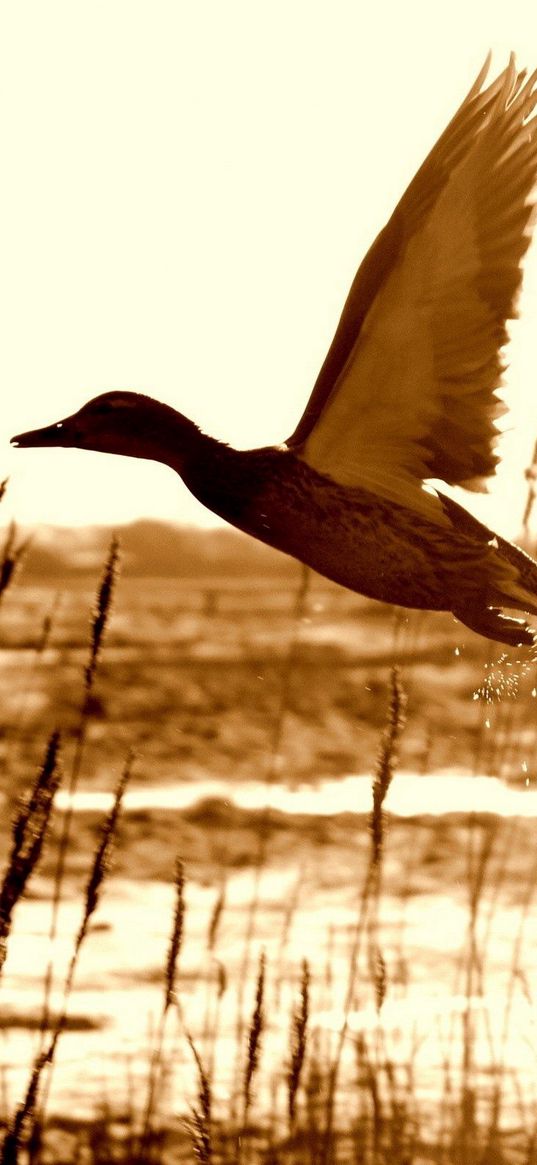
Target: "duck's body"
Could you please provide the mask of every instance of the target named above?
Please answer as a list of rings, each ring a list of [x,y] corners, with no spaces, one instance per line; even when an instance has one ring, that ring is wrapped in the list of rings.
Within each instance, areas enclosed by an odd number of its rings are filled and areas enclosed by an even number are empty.
[[[506,542],[469,515],[465,509],[439,493],[449,523],[442,527],[402,505],[384,500],[366,488],[343,486],[312,469],[285,446],[239,452],[199,433],[200,448],[178,468],[189,490],[209,509],[244,532],[292,556],[334,582],[371,598],[410,608],[453,611],[461,621],[483,634],[518,644],[521,634],[521,622],[504,618],[496,608],[504,606],[537,613],[537,563],[512,543]]]
[[[497,396],[502,370],[499,352],[507,337],[504,321],[516,314],[515,301],[521,277],[520,260],[528,244],[532,193],[537,179],[536,74],[527,81],[511,64],[500,77],[482,92],[483,73],[409,187],[391,219],[364,260],[355,279],[332,344],[305,411],[293,435],[281,446],[239,452],[205,435],[193,423],[168,406],[136,393],[111,392],[96,398],[66,420],[12,439],[20,446],[71,446],[158,460],[174,468],[202,504],[243,531],[291,555],[336,582],[371,597],[407,607],[450,611],[480,634],[511,644],[533,644],[534,632],[524,621],[502,615],[503,607],[537,614],[537,564],[516,546],[501,539],[428,483],[432,478],[478,490],[496,467],[497,418],[504,410]]]
[[[196,464],[183,471],[183,479],[195,496],[208,508],[241,530],[301,561],[326,577],[350,589],[380,600],[412,607],[446,609],[450,606],[440,564],[431,553],[434,530],[424,520],[417,525],[411,512],[395,504],[386,502],[360,487],[344,487],[314,470],[288,450],[276,447],[241,452],[221,446],[208,452],[206,464],[211,464],[212,474],[198,473]]]

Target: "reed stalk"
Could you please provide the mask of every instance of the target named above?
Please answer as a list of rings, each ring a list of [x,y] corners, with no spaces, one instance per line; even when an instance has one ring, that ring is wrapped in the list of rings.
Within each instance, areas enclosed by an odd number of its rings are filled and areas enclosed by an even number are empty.
[[[198,1165],[211,1165],[213,1158],[211,1127],[211,1113],[212,1101],[210,1081],[204,1069],[202,1062],[191,1035],[186,1031],[186,1037],[195,1060],[198,1076],[198,1103],[191,1106],[191,1116],[187,1123],[191,1138],[194,1156]]]
[[[295,595],[291,619],[291,632],[281,671],[277,706],[272,728],[265,779],[268,788],[278,778],[281,750],[289,704],[292,679],[297,660],[302,622],[304,617],[311,576],[309,568],[301,564],[300,582]],[[244,997],[249,975],[255,928],[259,906],[261,879],[265,866],[269,836],[269,811],[265,810],[260,813],[257,831],[257,845],[255,858],[253,891],[249,904],[241,965],[239,973],[237,994],[236,1051],[235,1078],[238,1079],[240,1058],[244,1035]],[[231,1099],[230,1123],[234,1125],[236,1118],[236,1096],[234,1092]]]
[[[476,822],[472,813],[469,822],[468,872],[469,908],[465,970],[465,994],[466,1004],[462,1018],[461,1097],[460,1127],[456,1135],[456,1148],[462,1165],[472,1165],[476,1151],[475,1089],[473,1080],[475,1033],[475,1022],[472,1004],[474,993],[482,992],[483,970],[478,943],[478,923],[487,871],[493,850],[496,829],[486,830],[480,844],[476,837]]]
[[[46,1105],[46,1098],[50,1089],[52,1068],[57,1045],[66,1023],[69,1000],[82,945],[87,935],[90,921],[98,905],[103,881],[109,866],[112,846],[124,792],[131,771],[132,759],[129,755],[117,786],[112,807],[104,821],[85,891],[83,915],[76,937],[64,985],[62,1009],[55,1022],[53,1030],[46,1045],[42,1046],[35,1060],[24,1099],[19,1105],[6,1135],[1,1158],[2,1165],[16,1165],[27,1126],[31,1121],[34,1125],[36,1120],[43,1126],[43,1115]],[[49,1071],[46,1095],[37,1119],[36,1114],[38,1094],[43,1072],[48,1065]]]
[[[323,1141],[319,1118],[324,1099],[323,1090],[326,1078],[321,1065],[325,1060],[321,1056],[319,1045],[319,1029],[315,1029],[312,1034],[310,1041],[310,1048],[304,1085],[307,1128],[307,1146],[309,1165],[319,1165],[321,1149]]]
[[[218,934],[226,903],[226,883],[224,877],[214,903],[209,922],[207,937],[207,948],[210,964],[207,975],[204,1016],[202,1039],[202,1045],[207,1066],[207,1075],[210,1087],[213,1082],[217,1040],[219,1028],[221,1003],[227,983],[227,977],[223,964],[215,955],[215,950]],[[216,989],[216,996],[214,1006],[212,1008],[213,982]]]
[[[56,730],[49,739],[43,763],[27,800],[22,803],[12,828],[12,845],[8,865],[0,890],[0,973],[3,967],[7,953],[7,942],[11,927],[13,911],[40,857],[51,814],[54,796],[60,780],[59,756],[60,736]]]
[[[524,475],[527,482],[527,493],[522,520],[522,529],[524,542],[527,546],[531,541],[530,532],[530,523],[537,494],[537,440],[534,446],[531,463],[525,471]]]
[[[39,664],[50,642],[61,593],[57,592],[51,606],[44,616],[41,625],[34,647],[31,664],[27,672],[21,671],[21,695],[18,713],[10,729],[8,738],[10,743],[2,767],[8,772],[11,768],[18,750],[18,744],[26,726],[28,708],[34,686],[34,678]]]
[[[310,973],[308,962],[304,959],[302,963],[299,1004],[293,1012],[291,1026],[291,1038],[290,1061],[287,1077],[288,1093],[288,1117],[290,1138],[294,1135],[296,1123],[296,1102],[306,1054],[309,1014]]]
[[[165,968],[163,1004],[153,1049],[151,1053],[145,1110],[139,1141],[137,1158],[142,1164],[147,1160],[154,1136],[154,1126],[157,1100],[162,1071],[164,1040],[168,1014],[172,1005],[177,1005],[176,991],[177,965],[183,936],[185,912],[184,891],[184,873],[182,863],[177,857],[174,875],[175,899],[174,911]]]
[[[215,960],[215,982],[216,998],[212,1020],[210,1041],[207,1033],[206,1045],[207,1047],[207,1074],[210,1086],[212,1087],[214,1079],[217,1043],[220,1026],[220,1020],[222,1001],[228,985],[228,975],[224,964],[219,960]]]
[[[290,893],[286,896],[283,906],[283,915],[277,953],[275,958],[274,989],[273,1004],[275,1011],[279,1011],[284,978],[285,956],[289,941],[293,919],[297,911],[304,878],[304,867],[302,863]]]
[[[259,959],[254,1006],[251,1016],[247,1039],[246,1061],[244,1071],[242,1093],[242,1117],[241,1126],[238,1131],[236,1143],[236,1159],[237,1165],[241,1163],[244,1158],[245,1141],[248,1134],[248,1123],[252,1099],[252,1084],[258,1067],[261,1048],[261,1040],[265,1027],[264,993],[265,989],[265,953],[261,951]]]
[[[110,616],[113,594],[118,568],[119,544],[115,534],[111,541],[101,580],[91,621],[89,657],[84,673],[84,693],[75,740],[75,751],[68,786],[68,803],[63,817],[62,828],[58,845],[49,935],[50,955],[45,976],[41,1030],[43,1047],[49,1023],[53,970],[52,952],[57,935],[59,910],[65,873],[65,867],[72,824],[74,799],[82,763],[94,681],[98,661],[102,647],[105,630]]]
[[[30,536],[17,544],[17,528],[15,523],[11,522],[8,527],[0,559],[0,604],[6,592],[13,581],[31,540]],[[0,501],[5,489],[6,482],[2,482]]]
[[[103,644],[105,630],[109,619],[118,570],[119,558],[119,539],[114,535],[111,541],[91,621],[90,646],[89,658],[85,670],[85,705],[90,700],[97,666]]]
[[[398,668],[393,666],[390,677],[390,698],[387,724],[382,734],[372,792],[373,804],[369,822],[370,845],[368,863],[360,899],[350,955],[348,978],[343,1013],[343,1020],[338,1034],[335,1055],[329,1071],[324,1135],[320,1159],[322,1165],[329,1165],[332,1148],[333,1127],[339,1070],[353,1002],[361,946],[372,900],[377,901],[380,887],[382,858],[385,830],[383,804],[395,771],[398,744],[405,720],[406,698],[402,686]],[[377,1006],[383,1002],[383,988],[376,986]]]
[[[510,964],[508,982],[503,1005],[504,1010],[500,1040],[498,1061],[495,1067],[495,1080],[493,1096],[494,1132],[499,1128],[502,1100],[501,1085],[505,1070],[505,1063],[508,1039],[516,985],[521,981],[521,954],[527,925],[537,886],[537,856],[532,863],[525,888],[517,927],[514,938]]]

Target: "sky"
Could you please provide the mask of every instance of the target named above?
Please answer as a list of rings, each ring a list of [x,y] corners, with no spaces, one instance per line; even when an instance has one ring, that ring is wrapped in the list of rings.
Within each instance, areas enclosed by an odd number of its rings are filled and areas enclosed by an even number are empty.
[[[324,357],[357,266],[424,157],[454,112],[491,48],[494,72],[503,67],[512,48],[521,66],[537,67],[537,8],[531,2],[396,0],[195,0],[0,0],[0,145],[2,160],[0,235],[1,392],[0,473],[11,478],[1,517],[25,524],[119,523],[147,515],[197,524],[213,521],[169,469],[155,464],[73,450],[10,450],[10,435],[57,420],[107,388],[146,391],[190,416],[208,432],[240,447],[278,443],[295,428]],[[505,464],[488,498],[465,497],[470,507],[504,534],[517,533],[525,490],[524,473],[537,433],[537,252],[534,248],[527,262],[522,318],[513,328],[508,381],[511,430],[504,442]]]

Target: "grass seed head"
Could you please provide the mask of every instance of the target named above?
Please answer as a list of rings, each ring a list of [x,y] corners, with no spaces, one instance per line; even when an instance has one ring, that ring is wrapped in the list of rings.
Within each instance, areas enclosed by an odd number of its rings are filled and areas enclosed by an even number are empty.
[[[212,911],[208,930],[207,943],[207,949],[212,952],[215,946],[218,929],[225,903],[225,886],[224,883],[221,887]]]
[[[386,995],[387,979],[386,964],[380,947],[377,945],[375,949],[373,978],[375,990],[375,1000],[377,1013],[380,1013]]]
[[[17,530],[15,522],[11,522],[8,528],[0,562],[0,601],[14,578],[15,574],[30,543],[30,538],[25,539],[17,545]]]
[[[299,1003],[293,1014],[291,1030],[291,1059],[287,1078],[288,1086],[288,1112],[290,1128],[293,1129],[296,1113],[296,1099],[305,1057],[309,1014],[309,990],[310,978],[308,962],[304,958],[302,968]]]
[[[117,577],[119,560],[119,539],[114,535],[111,541],[98,592],[91,624],[90,655],[85,671],[85,684],[87,695],[91,690],[94,676],[102,644],[104,634],[110,613],[115,583]]]
[[[394,666],[391,671],[390,684],[390,699],[388,721],[383,733],[373,784],[373,807],[370,819],[370,828],[372,843],[374,865],[378,865],[380,861],[383,841],[383,816],[382,807],[393,777],[397,758],[397,746],[405,722],[406,698],[402,685],[398,668]]]
[[[92,867],[86,888],[84,914],[75,945],[75,950],[78,950],[85,936],[89,922],[98,905],[101,887],[109,867],[112,848],[123,797],[132,770],[133,756],[130,752],[116,788],[113,804],[103,823],[99,840],[93,859]]]
[[[184,873],[182,863],[177,857],[175,868],[175,876],[174,880],[176,893],[174,916],[166,964],[165,989],[165,1011],[171,1006],[174,997],[177,971],[177,962],[182,940],[185,910],[184,895]]]
[[[265,1026],[264,1005],[265,963],[265,955],[263,950],[260,955],[259,966],[256,988],[255,1002],[248,1034],[247,1047],[247,1058],[244,1083],[244,1103],[245,1121],[251,1098],[251,1086],[254,1074],[258,1066],[259,1060],[261,1037]]]
[[[190,1132],[195,1159],[201,1165],[209,1165],[212,1160],[211,1127],[211,1108],[212,1102],[210,1084],[202,1062],[191,1035],[186,1031],[186,1037],[194,1057],[198,1073],[198,1104],[191,1107],[191,1118],[186,1122]]]
[[[48,742],[44,760],[28,799],[23,803],[13,825],[13,838],[9,862],[0,891],[0,970],[3,965],[7,952],[6,942],[11,926],[12,911],[23,893],[28,880],[39,859],[50,817],[54,797],[60,778],[58,759],[60,737],[58,732],[54,732]]]
[[[217,963],[217,999],[220,1000],[225,992],[227,985],[227,972],[224,964],[219,960]]]

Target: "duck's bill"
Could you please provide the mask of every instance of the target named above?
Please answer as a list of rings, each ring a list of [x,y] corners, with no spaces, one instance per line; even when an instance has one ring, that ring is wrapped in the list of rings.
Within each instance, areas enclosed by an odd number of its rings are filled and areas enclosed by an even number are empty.
[[[11,445],[21,448],[47,447],[60,446],[68,444],[66,430],[63,422],[56,423],[39,429],[29,431],[16,435],[11,438]]]

